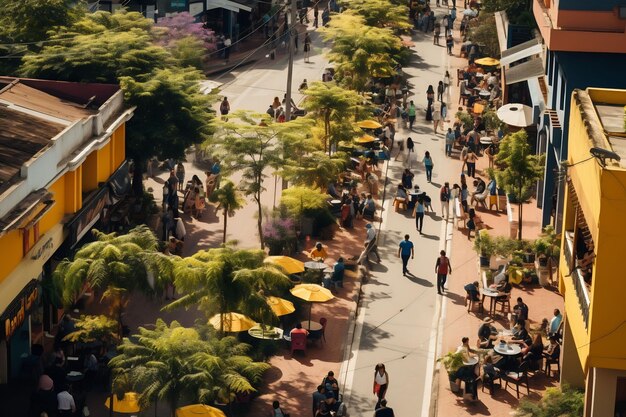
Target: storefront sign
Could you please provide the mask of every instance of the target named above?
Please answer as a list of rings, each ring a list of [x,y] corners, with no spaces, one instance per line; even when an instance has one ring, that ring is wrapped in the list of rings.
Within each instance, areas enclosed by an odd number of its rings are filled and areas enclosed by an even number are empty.
[[[27,316],[33,309],[37,307],[40,293],[40,288],[37,280],[31,280],[27,285],[0,316],[1,329],[0,332],[0,337],[9,340],[16,330],[20,328],[24,322]]]
[[[73,247],[91,228],[99,219],[107,203],[109,189],[107,186],[103,186],[75,216],[68,224],[70,231],[70,243]]]

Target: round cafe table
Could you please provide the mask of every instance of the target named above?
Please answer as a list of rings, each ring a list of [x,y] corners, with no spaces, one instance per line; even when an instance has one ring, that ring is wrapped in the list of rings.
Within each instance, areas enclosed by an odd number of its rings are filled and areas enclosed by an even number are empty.
[[[301,322],[302,328],[313,332],[322,330],[322,325],[318,322],[305,320]]]
[[[284,332],[282,328],[268,326],[264,329],[259,325],[253,327],[248,330],[248,334],[252,337],[256,339],[271,340],[279,340],[283,338],[283,334]]]
[[[315,270],[319,271],[323,271],[324,269],[328,268],[328,265],[323,262],[311,261],[309,261],[304,263],[305,270],[306,269]]]
[[[521,352],[521,346],[517,344],[502,344],[498,343],[493,348],[495,352],[501,355],[506,356],[516,356],[520,354]]]
[[[483,306],[486,299],[484,298],[488,297],[490,301],[489,310],[489,316],[493,316],[495,313],[495,301],[498,296],[499,296],[499,292],[495,290],[488,288],[481,288],[480,291],[482,298]]]
[[[463,365],[466,366],[472,366],[477,364],[478,362],[478,358],[476,357],[471,357],[467,359],[469,360],[463,360]]]

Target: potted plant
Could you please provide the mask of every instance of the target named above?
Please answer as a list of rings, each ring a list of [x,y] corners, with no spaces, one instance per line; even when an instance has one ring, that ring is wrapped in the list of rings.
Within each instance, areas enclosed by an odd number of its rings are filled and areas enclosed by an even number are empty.
[[[450,384],[450,388],[452,392],[458,392],[461,388],[455,383],[457,371],[463,366],[463,357],[462,353],[458,353],[454,351],[450,351],[444,356],[437,360],[442,363],[448,374]]]
[[[552,226],[546,226],[543,231],[542,235],[534,242],[534,246],[533,248],[537,258],[537,270],[540,284],[543,286],[548,286],[552,281],[553,268],[556,263],[560,250],[560,237],[556,233]]]
[[[458,121],[462,124],[464,128],[471,128],[474,124],[474,118],[466,111],[458,111],[455,116]]]
[[[479,254],[480,264],[480,268],[488,268],[490,264],[490,258],[494,255],[496,246],[493,237],[485,230],[481,230],[477,235],[474,244],[474,250]]]

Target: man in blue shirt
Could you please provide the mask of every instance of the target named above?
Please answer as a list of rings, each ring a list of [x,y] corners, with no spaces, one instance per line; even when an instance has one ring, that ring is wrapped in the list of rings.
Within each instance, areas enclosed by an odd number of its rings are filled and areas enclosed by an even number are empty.
[[[333,268],[333,272],[331,280],[334,286],[338,287],[343,288],[343,282],[345,270],[344,258],[339,257],[336,263]]]
[[[553,313],[554,315],[555,316],[550,320],[548,336],[557,335],[562,321],[562,316],[559,309],[555,309]]]
[[[220,177],[221,169],[220,162],[218,158],[216,156],[213,160],[214,162],[211,168],[211,174],[215,175],[216,179],[215,178],[216,184],[215,188],[218,189],[220,188],[220,183],[221,175]]]
[[[410,235],[406,234],[403,241],[400,242],[398,252],[398,257],[401,257],[402,261],[403,269],[403,277],[409,272],[407,268],[409,257],[412,259],[414,258],[414,245],[409,239]]]

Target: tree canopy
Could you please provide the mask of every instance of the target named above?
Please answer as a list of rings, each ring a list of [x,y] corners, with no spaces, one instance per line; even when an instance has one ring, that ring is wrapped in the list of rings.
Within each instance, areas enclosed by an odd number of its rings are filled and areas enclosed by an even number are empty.
[[[397,31],[405,31],[411,28],[408,18],[409,14],[409,8],[405,5],[399,5],[393,4],[388,0],[349,0],[341,3],[348,9],[345,13],[359,15],[363,17],[366,25],[374,27],[387,27]]]

